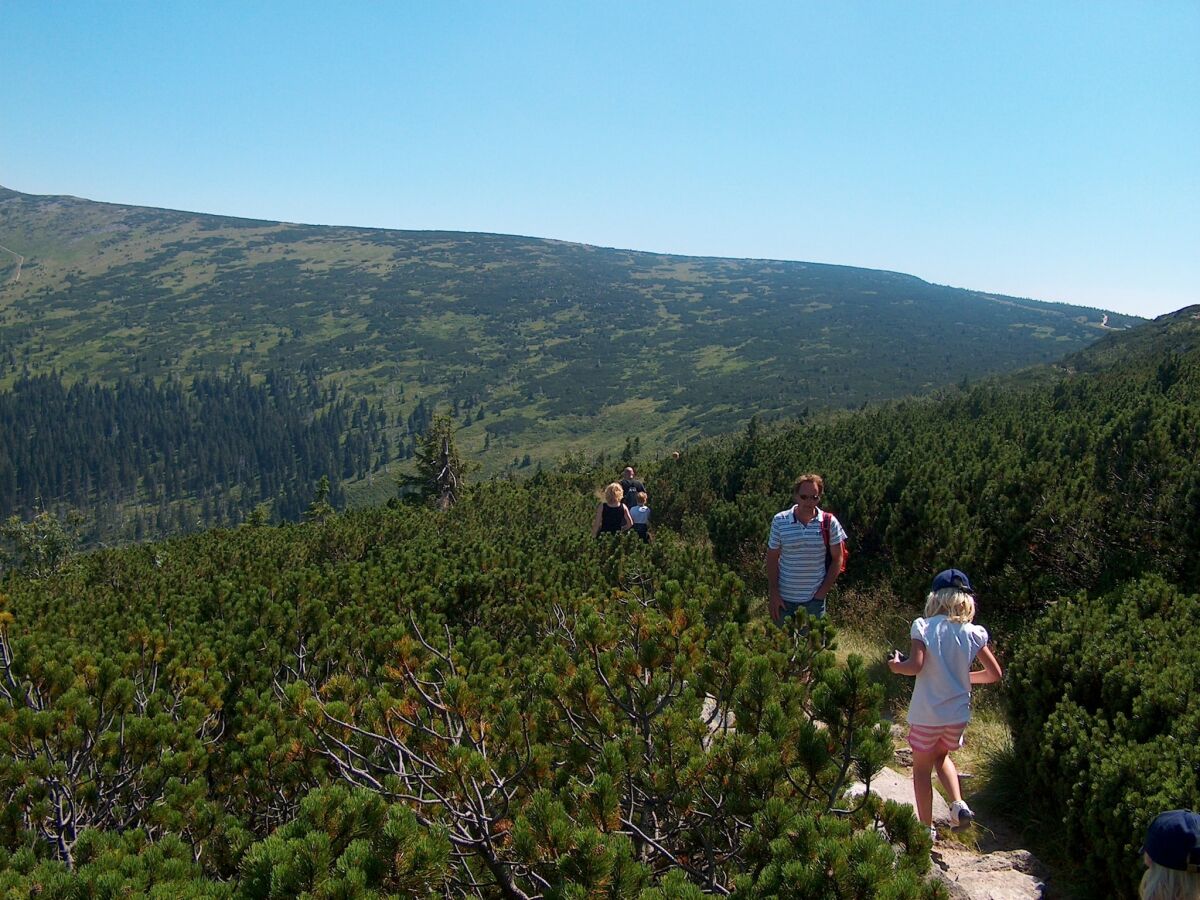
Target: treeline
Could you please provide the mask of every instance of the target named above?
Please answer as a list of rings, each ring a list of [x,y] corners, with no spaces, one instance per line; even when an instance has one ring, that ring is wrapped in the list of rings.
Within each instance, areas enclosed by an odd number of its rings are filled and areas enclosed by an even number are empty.
[[[0,887],[6,894],[252,897],[339,896],[678,897],[735,891],[746,896],[945,898],[944,888],[926,883],[930,840],[907,808],[845,793],[852,778],[870,778],[892,753],[890,734],[861,660],[835,664],[828,625],[789,634],[747,616],[749,597],[705,550],[666,535],[655,543],[592,540],[587,530],[592,502],[567,479],[542,475],[527,484],[485,483],[447,512],[406,505],[316,519],[301,526],[251,526],[82,556],[43,578],[6,578],[0,622]]]
[[[209,374],[188,381],[133,378],[110,385],[86,381],[68,384],[57,374],[19,378],[9,390],[0,391],[0,519],[15,514],[27,519],[46,509],[62,517],[81,512],[85,542],[122,543],[238,524],[254,513],[274,522],[300,520],[323,476],[330,480],[329,502],[339,509],[345,505],[345,484],[381,473],[386,479],[397,474],[388,464],[410,460],[440,407],[436,395],[406,394],[402,386],[390,395],[392,413],[382,403],[322,384],[319,368],[310,362],[294,375],[272,369],[261,379],[239,374]],[[462,427],[483,421],[487,413],[477,394],[448,400],[451,417]],[[514,459],[510,469],[532,465],[529,453]]]
[[[241,521],[254,507],[267,502],[273,520],[298,520],[322,475],[330,477],[332,503],[342,504],[342,480],[362,477],[395,453],[387,434],[388,418],[382,410],[320,386],[314,375],[269,372],[259,384],[242,374],[200,376],[186,384],[173,380],[125,379],[112,386],[83,381],[67,385],[55,374],[20,379],[0,395],[0,516],[40,509],[77,509],[91,521],[95,537],[139,538]]]

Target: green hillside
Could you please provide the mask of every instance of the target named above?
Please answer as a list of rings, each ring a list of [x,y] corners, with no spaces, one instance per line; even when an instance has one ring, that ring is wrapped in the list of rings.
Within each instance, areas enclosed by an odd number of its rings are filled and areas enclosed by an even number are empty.
[[[992,630],[1010,673],[1009,710],[1020,795],[1010,804],[1039,835],[1067,835],[1078,886],[1096,896],[1125,896],[1139,872],[1135,843],[1156,810],[1199,804],[1200,597],[1188,594],[1200,573],[1200,349],[1190,343],[1200,323],[1193,307],[1020,386],[999,380],[945,396],[706,441],[646,472],[656,526],[654,543],[589,538],[594,488],[612,473],[579,468],[475,485],[449,512],[402,504],[337,515],[317,507],[305,525],[251,526],[71,557],[52,530],[25,530],[23,554],[0,581],[0,889],[15,895],[300,896],[693,896],[699,891],[767,895],[945,897],[924,881],[929,844],[905,809],[848,799],[842,788],[891,758],[879,663],[835,659],[838,619],[902,640],[932,571],[954,564],[967,569],[980,589],[980,620]],[[850,531],[851,567],[831,604],[833,620],[786,632],[765,622],[758,583],[767,522],[797,471],[814,468],[829,475],[829,501]]]
[[[530,453],[533,462],[556,460],[570,448],[620,447],[629,435],[663,448],[742,427],[752,414],[788,417],[823,408],[846,408],[1056,359],[1102,336],[1101,311],[936,286],[903,274],[809,263],[668,256],[493,234],[394,231],[282,224],[0,191],[0,283],[0,386],[54,370],[70,381],[85,377],[110,384],[129,377],[178,378],[229,371],[260,377],[270,370],[292,376],[304,368],[378,405],[394,421],[405,422],[421,401],[454,412],[462,446],[493,472]],[[1109,326],[1123,328],[1138,320],[1109,314]]]

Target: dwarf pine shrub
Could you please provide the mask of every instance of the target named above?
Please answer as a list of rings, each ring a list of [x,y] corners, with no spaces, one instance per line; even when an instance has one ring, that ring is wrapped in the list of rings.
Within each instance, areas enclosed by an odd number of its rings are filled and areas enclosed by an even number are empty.
[[[1071,856],[1082,863],[1082,878],[1101,896],[1132,895],[1142,869],[1138,851],[1147,823],[1163,809],[1200,807],[1200,595],[1185,595],[1154,575],[1127,584],[1103,596],[1077,598],[1057,604],[1028,631],[1009,669],[1009,697],[1015,752],[1027,768],[1029,805],[1044,817],[1060,822]]]

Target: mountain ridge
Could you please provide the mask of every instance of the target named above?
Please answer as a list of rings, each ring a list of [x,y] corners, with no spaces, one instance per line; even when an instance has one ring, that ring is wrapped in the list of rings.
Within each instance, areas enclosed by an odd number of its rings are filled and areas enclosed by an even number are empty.
[[[496,472],[524,453],[551,462],[571,449],[617,447],[632,436],[659,447],[740,428],[753,415],[781,419],[824,408],[847,408],[1060,358],[1100,336],[1104,311],[937,285],[910,274],[814,262],[697,257],[618,249],[529,236],[296,224],[29,194],[0,188],[0,243],[24,257],[21,279],[0,286],[0,388],[24,374],[56,373],[69,382],[84,378],[113,383],[124,377],[182,378],[229,370],[259,378],[267,371],[313,371],[329,385],[381,404],[393,419],[408,419],[421,403],[453,414],[463,446]],[[1140,320],[1107,313],[1118,328]]]
[[[899,270],[775,257],[733,257],[710,254],[693,254],[652,251],[521,233],[448,229],[411,229],[266,219],[154,206],[150,207],[107,201],[94,200],[69,194],[37,195],[24,193],[0,184],[0,201],[11,198],[33,197],[45,200],[65,200],[132,210],[140,210],[244,222],[254,226],[282,225],[319,229],[347,229],[366,232],[385,232],[437,236],[479,236],[528,240],[595,250],[710,261],[735,260],[752,263],[814,266],[891,275],[913,280],[923,285],[967,291],[997,301],[1028,301],[1040,305],[1111,314],[1110,310],[1099,307],[1043,300],[945,284]],[[1124,316],[1137,321],[1138,316]]]

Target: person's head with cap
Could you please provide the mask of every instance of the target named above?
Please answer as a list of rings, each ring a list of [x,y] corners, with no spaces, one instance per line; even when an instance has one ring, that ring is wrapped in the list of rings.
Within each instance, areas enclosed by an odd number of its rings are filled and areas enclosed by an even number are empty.
[[[1200,897],[1200,813],[1180,809],[1161,813],[1154,819],[1148,828],[1142,848],[1147,870],[1142,879],[1139,894],[1141,900],[1192,900]]]
[[[931,588],[931,593],[947,588],[955,588],[973,595],[975,592],[966,573],[956,568],[952,568],[941,571],[934,577]]]
[[[937,615],[944,615],[952,621],[961,622],[972,622],[976,612],[974,595],[975,591],[966,573],[956,567],[939,572],[934,578],[925,605],[925,617],[930,618]]]

